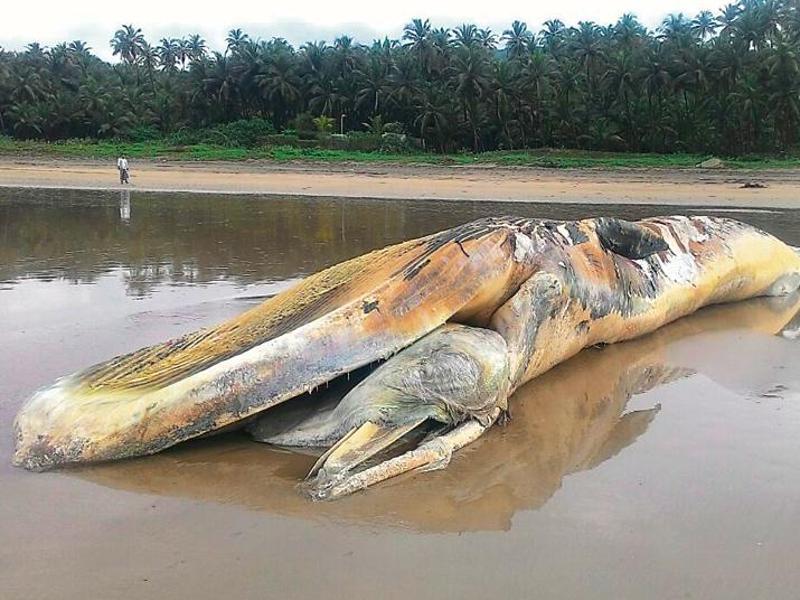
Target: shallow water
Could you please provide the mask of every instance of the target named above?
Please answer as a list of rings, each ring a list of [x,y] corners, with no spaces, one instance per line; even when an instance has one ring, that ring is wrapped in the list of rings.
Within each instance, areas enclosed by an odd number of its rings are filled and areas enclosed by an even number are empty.
[[[302,499],[294,488],[314,458],[278,451],[235,434],[194,442],[150,458],[44,474],[32,474],[10,467],[10,421],[25,397],[55,378],[117,354],[223,320],[317,269],[369,250],[486,215],[517,214],[569,219],[605,213],[631,218],[684,211],[646,207],[417,202],[36,191],[0,190],[0,432],[0,598],[307,598],[311,597],[460,598],[796,598],[800,580],[800,340],[789,339],[798,326],[799,297],[710,308],[639,340],[585,352],[521,389],[511,400],[513,419],[458,455],[446,471],[409,476],[339,502],[316,505]],[[732,214],[800,245],[800,212],[780,210]]]

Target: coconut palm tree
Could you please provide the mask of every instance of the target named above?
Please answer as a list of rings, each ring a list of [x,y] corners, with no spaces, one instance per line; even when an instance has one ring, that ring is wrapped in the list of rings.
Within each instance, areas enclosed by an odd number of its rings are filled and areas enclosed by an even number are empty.
[[[366,107],[371,111],[373,116],[379,115],[383,99],[389,94],[390,90],[388,83],[389,63],[380,57],[373,54],[363,66],[356,71],[358,79],[358,87],[355,99],[357,108]]]
[[[248,34],[244,33],[242,29],[238,28],[234,28],[229,31],[226,37],[227,51],[233,54],[238,52],[250,42],[250,38]]]
[[[420,62],[424,71],[430,74],[432,59],[435,52],[431,37],[432,30],[429,20],[414,19],[404,27],[402,38],[404,41],[404,45]]]
[[[705,40],[713,35],[718,27],[718,24],[710,10],[702,10],[692,21],[690,28],[701,40]]]
[[[422,101],[418,107],[418,111],[413,123],[420,133],[420,137],[425,144],[432,139],[442,152],[447,150],[448,128],[453,118],[450,104],[445,97],[432,90],[422,94]]]
[[[519,21],[514,21],[510,29],[504,30],[502,39],[505,43],[505,48],[506,54],[509,59],[520,59],[528,54],[529,49],[533,44],[533,35],[528,29],[526,23]]]
[[[779,35],[774,40],[775,44],[769,53],[766,62],[769,78],[769,85],[770,93],[768,99],[769,111],[774,120],[775,126],[784,146],[790,146],[797,137],[797,127],[800,122],[800,81],[798,77],[800,70],[800,58],[796,47],[787,43],[783,37]]]
[[[691,22],[681,13],[668,15],[662,22],[659,28],[660,39],[670,42],[678,46],[686,45],[691,43],[692,35],[694,31]]]
[[[273,123],[278,127],[282,127],[286,122],[292,106],[296,104],[301,97],[301,80],[296,71],[292,53],[284,51],[279,51],[270,56],[264,70],[256,76],[256,83],[261,90],[263,96],[272,108]]]
[[[203,60],[207,55],[207,50],[206,41],[198,34],[192,34],[187,39],[187,45],[188,59],[192,62],[197,62]]]
[[[472,146],[474,151],[478,151],[481,145],[478,127],[478,122],[481,99],[488,88],[489,82],[487,75],[487,62],[485,53],[464,35],[465,28],[461,27],[461,37],[457,29],[456,38],[463,47],[455,55],[451,67],[451,79],[454,92],[463,112],[464,118],[469,126],[472,133]]]
[[[551,20],[545,21],[543,29],[540,31],[540,35],[543,40],[545,46],[551,54],[556,55],[558,52],[564,39],[567,30],[565,25],[560,19],[555,19]]]
[[[476,45],[480,45],[480,35],[477,26],[473,24],[463,24],[453,29],[453,41],[454,45],[464,47],[471,47]]]
[[[644,39],[647,33],[646,29],[641,25],[635,15],[631,13],[627,13],[622,15],[614,26],[611,36],[615,39],[620,46],[629,51],[641,45],[642,40]]]
[[[136,62],[141,54],[142,49],[145,43],[145,39],[140,28],[136,28],[132,25],[123,25],[120,29],[115,32],[114,36],[111,40],[111,44],[114,56],[119,55],[123,60],[132,65]]]
[[[162,69],[166,71],[176,71],[179,58],[179,40],[172,38],[162,38],[160,41],[160,45],[155,49]]]
[[[800,138],[799,102],[800,10],[795,0],[745,0],[726,6],[715,16],[704,10],[691,19],[670,14],[655,32],[648,31],[632,14],[623,14],[613,25],[603,26],[585,20],[569,27],[559,20],[547,21],[535,37],[522,20],[513,22],[498,40],[491,30],[469,23],[450,30],[420,18],[408,22],[399,39],[384,38],[365,48],[344,32],[332,43],[308,42],[296,50],[284,39],[254,40],[242,28],[229,31],[224,47],[210,54],[207,42],[197,34],[181,38],[165,37],[152,47],[134,25],[121,26],[110,41],[115,63],[104,62],[84,42],[57,43],[48,49],[36,42],[19,51],[0,51],[0,132],[23,137],[35,137],[172,135],[179,130],[190,139],[219,139],[218,133],[196,133],[240,119],[266,119],[281,131],[294,119],[308,130],[310,119],[322,115],[336,120],[345,112],[351,129],[373,128],[376,119],[421,138],[431,150],[487,149],[542,146],[729,153],[794,150]]]
[[[488,28],[479,28],[477,31],[477,36],[478,44],[482,47],[487,50],[493,50],[496,48],[497,40],[497,36]]]
[[[598,64],[605,54],[604,48],[598,27],[595,23],[582,21],[578,23],[578,27],[571,30],[571,44],[575,57],[579,63],[583,65],[585,72],[589,93],[593,94]]]

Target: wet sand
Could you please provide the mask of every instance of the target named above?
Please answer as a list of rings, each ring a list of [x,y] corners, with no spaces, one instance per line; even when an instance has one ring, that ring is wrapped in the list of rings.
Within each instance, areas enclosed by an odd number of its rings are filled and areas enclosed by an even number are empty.
[[[41,475],[10,467],[11,435],[0,437],[0,597],[12,599],[163,598],[519,598],[796,598],[800,579],[796,566],[800,543],[800,342],[800,296],[711,307],[636,341],[586,351],[524,387],[511,399],[513,419],[456,456],[447,471],[407,476],[337,503],[315,504],[301,498],[294,489],[314,459],[256,444],[238,433],[194,442],[151,457]],[[7,432],[18,406],[36,389],[59,376],[115,355],[220,321],[243,310],[309,272],[367,250],[500,210],[567,218],[599,211],[637,219],[648,207],[567,205],[546,208],[523,205],[281,198],[265,203],[258,198],[176,195],[0,190],[0,430]],[[737,213],[795,244],[800,243],[800,219],[796,210]]]
[[[741,170],[665,169],[626,169],[612,170],[578,169],[503,168],[490,165],[465,167],[455,166],[341,164],[337,163],[194,162],[132,160],[132,189],[140,191],[177,191],[222,194],[265,194],[369,198],[474,200],[583,203],[632,203],[654,205],[799,208],[800,170],[745,171]],[[97,190],[119,189],[116,171],[112,162],[70,160],[0,158],[0,186]],[[742,188],[746,182],[757,182],[767,187],[761,189]]]

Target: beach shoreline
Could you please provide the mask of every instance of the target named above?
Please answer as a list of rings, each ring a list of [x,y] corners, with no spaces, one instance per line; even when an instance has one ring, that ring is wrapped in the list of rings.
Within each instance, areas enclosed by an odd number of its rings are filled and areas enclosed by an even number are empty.
[[[604,169],[600,168],[556,169],[486,165],[454,166],[375,164],[354,163],[249,161],[235,162],[215,161],[131,160],[132,186],[120,186],[114,164],[108,161],[58,158],[4,157],[0,159],[0,187],[102,190],[128,189],[141,192],[172,192],[366,198],[569,203],[671,205],[730,208],[800,208],[800,169],[749,170],[737,169],[662,169],[646,168]]]

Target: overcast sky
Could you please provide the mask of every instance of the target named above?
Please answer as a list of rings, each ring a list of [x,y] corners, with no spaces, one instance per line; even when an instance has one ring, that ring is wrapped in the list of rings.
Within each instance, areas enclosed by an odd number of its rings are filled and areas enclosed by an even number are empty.
[[[701,9],[710,9],[716,14],[726,0],[609,0],[590,2],[583,0],[560,0],[554,3],[531,0],[480,1],[474,0],[405,0],[401,1],[355,0],[337,2],[330,0],[303,0],[291,2],[268,0],[252,1],[178,2],[167,0],[131,0],[127,2],[88,0],[69,2],[62,0],[5,0],[0,19],[0,45],[6,49],[22,49],[28,42],[37,41],[46,45],[77,39],[87,41],[97,54],[110,60],[109,39],[122,23],[130,23],[142,28],[149,42],[154,43],[163,36],[178,37],[195,32],[204,35],[212,49],[224,49],[225,32],[234,27],[241,27],[253,37],[283,37],[296,45],[311,40],[331,40],[345,32],[363,44],[384,36],[400,38],[403,25],[415,17],[430,18],[434,26],[454,26],[464,22],[471,22],[499,33],[515,19],[524,21],[536,32],[546,19],[558,18],[571,26],[582,20],[592,20],[601,24],[613,23],[624,12],[634,12],[646,26],[653,28],[669,13],[683,13],[692,17]]]

